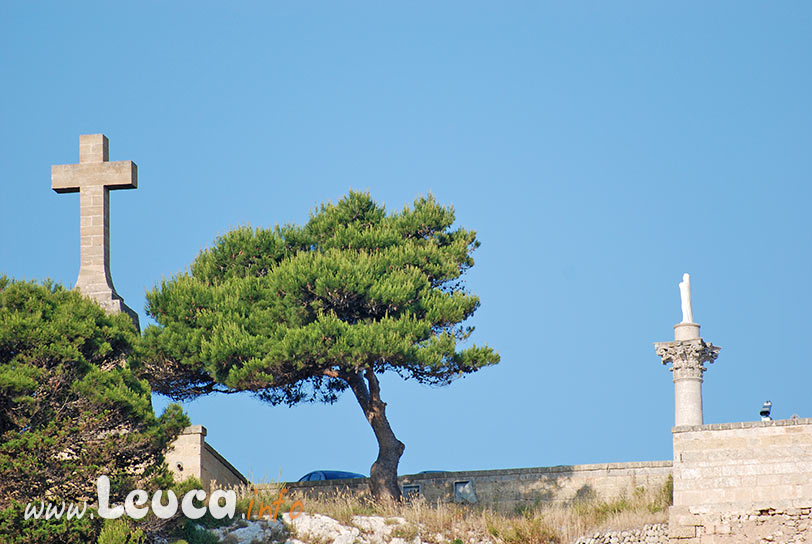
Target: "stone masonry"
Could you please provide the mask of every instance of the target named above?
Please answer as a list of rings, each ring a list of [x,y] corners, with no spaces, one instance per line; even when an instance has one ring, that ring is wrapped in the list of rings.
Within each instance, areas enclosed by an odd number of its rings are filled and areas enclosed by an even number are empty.
[[[709,505],[739,503],[749,506],[771,501],[788,500],[812,501],[812,419],[795,419],[706,425],[693,427],[676,427],[673,431],[674,463],[674,506]]]
[[[674,501],[669,513],[669,535],[671,544],[762,543],[778,542],[785,543],[806,542],[812,538],[809,513],[812,506],[812,419],[799,419],[704,425],[702,395],[704,364],[714,362],[721,350],[699,337],[700,326],[692,321],[689,277],[686,273],[680,287],[683,298],[683,322],[675,326],[675,341],[655,343],[656,352],[663,364],[671,363],[675,388],[675,426],[672,430]]]
[[[201,425],[194,425],[184,429],[172,444],[166,454],[166,462],[176,481],[182,481],[190,477],[194,477],[200,480],[207,492],[215,488],[230,488],[246,484],[246,478],[209,444],[205,440],[207,429]]]
[[[116,293],[110,274],[110,219],[109,190],[137,188],[137,166],[131,161],[121,161],[109,162],[109,140],[102,134],[80,135],[80,160],[78,164],[52,166],[52,189],[58,193],[80,192],[80,270],[76,286],[81,293],[94,299],[107,311],[113,313],[124,312],[131,317],[139,329],[138,315],[124,304],[122,297]]]
[[[639,487],[655,490],[665,485],[671,473],[671,461],[647,462],[613,463],[509,469],[428,473],[399,476],[398,481],[407,496],[411,492],[418,493],[430,503],[448,503],[456,501],[455,486],[468,482],[476,503],[507,511],[522,507],[549,506],[564,506],[576,500],[591,497],[611,498],[623,495],[629,496]],[[287,484],[301,496],[306,497],[335,493],[340,490],[363,493],[368,492],[368,478],[359,478],[350,480],[303,482],[295,482]]]
[[[812,515],[809,508],[787,507],[766,507],[741,510],[730,509],[716,510],[694,509],[696,513],[685,516],[685,521],[676,526],[670,542],[678,544],[689,543],[738,544],[750,543],[769,544],[802,544],[812,542]]]
[[[573,544],[668,544],[669,540],[667,524],[651,524],[638,529],[618,531],[599,532],[590,536],[585,536],[576,540]]]
[[[750,422],[679,427],[673,428],[674,460],[674,503],[670,513],[670,536],[674,544],[699,544],[757,542],[812,542],[810,511],[812,507],[812,419],[798,419]]]

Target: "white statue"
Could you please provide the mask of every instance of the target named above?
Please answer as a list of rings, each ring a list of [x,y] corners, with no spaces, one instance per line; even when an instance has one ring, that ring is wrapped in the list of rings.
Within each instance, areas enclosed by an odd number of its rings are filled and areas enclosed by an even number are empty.
[[[680,293],[681,295],[682,323],[693,323],[692,304],[691,297],[690,276],[687,272],[683,276],[683,281],[679,283]]]

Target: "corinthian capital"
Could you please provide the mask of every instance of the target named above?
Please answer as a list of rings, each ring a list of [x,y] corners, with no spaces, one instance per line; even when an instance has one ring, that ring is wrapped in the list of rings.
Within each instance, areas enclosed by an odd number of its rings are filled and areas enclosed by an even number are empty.
[[[721,348],[705,342],[701,339],[654,343],[656,352],[664,364],[672,363],[670,370],[680,374],[698,374],[701,378],[701,373],[705,371],[704,363],[713,363],[718,356]]]

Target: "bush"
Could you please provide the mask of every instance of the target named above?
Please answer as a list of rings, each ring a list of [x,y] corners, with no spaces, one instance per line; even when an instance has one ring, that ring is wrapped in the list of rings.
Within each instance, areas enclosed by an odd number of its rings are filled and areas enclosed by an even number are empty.
[[[0,275],[0,504],[9,505],[0,515],[0,542],[24,543],[33,542],[93,542],[102,529],[103,520],[86,515],[80,520],[22,519],[26,503],[79,504],[96,500],[96,479],[103,474],[111,478],[110,502],[121,502],[132,489],[139,488],[150,491],[172,481],[162,459],[166,447],[189,422],[178,405],[171,405],[159,419],[153,414],[150,385],[138,377],[137,355],[140,338],[128,315],[109,315],[93,301],[53,283],[17,282]],[[113,535],[122,528],[112,524],[104,535]]]
[[[81,519],[66,520],[66,518],[45,520],[32,518],[24,519],[24,505],[14,501],[6,508],[0,511],[0,541],[4,544],[85,544],[96,541],[103,520],[97,516],[93,519],[90,518],[90,508]]]
[[[219,540],[216,536],[204,528],[199,526],[194,522],[188,519],[183,525],[180,535],[188,544],[218,544]]]
[[[145,535],[141,529],[132,527],[128,521],[122,518],[106,520],[98,539],[97,544],[143,544],[145,541]]]

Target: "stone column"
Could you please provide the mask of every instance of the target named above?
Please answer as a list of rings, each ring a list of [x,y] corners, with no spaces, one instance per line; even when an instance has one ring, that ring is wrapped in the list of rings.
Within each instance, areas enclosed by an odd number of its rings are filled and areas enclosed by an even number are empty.
[[[681,323],[674,326],[676,339],[672,342],[663,342],[655,343],[656,352],[664,364],[672,363],[671,368],[675,390],[675,426],[696,425],[703,425],[702,389],[703,375],[706,369],[704,363],[711,363],[715,361],[721,348],[705,342],[700,336],[699,332],[700,326],[694,323]]]

